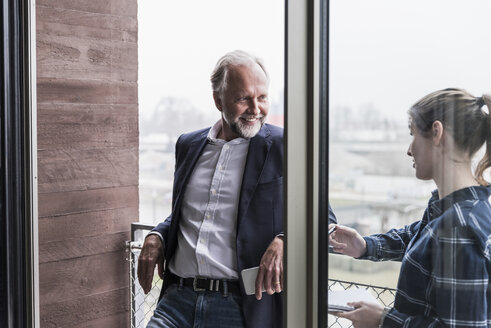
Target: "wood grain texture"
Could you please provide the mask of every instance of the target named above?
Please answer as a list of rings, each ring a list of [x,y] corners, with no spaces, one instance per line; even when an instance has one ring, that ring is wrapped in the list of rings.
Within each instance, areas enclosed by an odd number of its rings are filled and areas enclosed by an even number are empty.
[[[137,33],[132,31],[104,29],[96,27],[86,26],[72,25],[53,22],[45,21],[38,21],[36,25],[38,29],[43,31],[43,34],[48,34],[54,36],[71,36],[75,35],[81,39],[109,40],[127,42],[137,42]]]
[[[127,16],[123,17],[109,13],[95,13],[91,12],[86,9],[78,10],[62,7],[50,7],[39,4],[45,1],[41,1],[37,1],[36,20],[37,23],[53,23],[68,26],[78,26],[88,28],[94,28],[112,33],[119,31],[125,31],[136,34],[138,29],[136,16]],[[76,33],[66,34],[72,37],[83,37],[86,31],[80,30],[80,33]],[[50,29],[40,29],[40,32],[53,35],[52,30]],[[65,3],[66,5],[66,1],[62,2],[58,1],[57,5]],[[104,39],[99,36],[93,39]],[[136,42],[136,38],[132,41]]]
[[[138,186],[128,186],[130,187],[108,188],[82,191],[60,192],[40,193],[38,198],[39,206],[39,217],[56,217],[74,214],[90,213],[91,212],[104,210],[119,209],[138,204]]]
[[[126,149],[130,152],[137,151],[138,143],[138,114],[136,105],[98,104],[51,104],[39,103],[38,108],[38,150],[65,150],[71,148],[82,150],[93,148],[116,148]]]
[[[42,328],[61,328],[79,326],[83,326],[84,323],[93,320],[102,319],[120,313],[128,313],[129,309],[129,304],[127,300],[129,296],[129,289],[126,287],[118,289],[111,290],[97,294],[65,301],[43,305],[40,310],[41,324]],[[129,319],[127,324],[120,327],[129,327]]]
[[[138,32],[136,0],[79,1],[75,0],[37,0],[36,4],[38,149],[38,188],[41,327],[129,327],[129,265],[126,260],[125,243],[129,238],[130,223],[138,220],[138,63],[137,44]]]
[[[115,315],[107,316],[88,321],[85,321],[79,324],[75,324],[70,326],[70,328],[102,328],[100,327],[108,328],[125,327],[129,326],[128,322],[129,318],[129,314],[125,312],[123,313],[119,313]]]
[[[133,64],[134,60],[137,56],[137,43],[101,40],[85,39],[70,37],[39,34],[37,40],[37,72],[39,78],[62,78],[68,76],[72,79],[96,79],[118,81],[136,81],[137,77],[137,67]]]
[[[67,240],[75,238],[97,236],[103,234],[110,234],[124,231],[128,231],[129,221],[133,222],[137,222],[138,218],[138,206],[133,206],[114,209],[101,210],[84,213],[61,216],[39,218],[39,235],[42,243]]]
[[[96,14],[106,14],[118,16],[122,16],[122,18],[127,18],[124,16],[136,17],[137,13],[137,1],[133,0],[103,0],[105,1],[95,0],[84,1],[76,0],[37,0],[36,3],[37,8],[41,6],[56,9],[67,9],[81,11]]]
[[[100,294],[110,290],[124,288],[128,286],[128,275],[121,276],[120,272],[128,272],[129,263],[124,252],[110,252],[86,257],[63,260],[55,262],[47,262],[40,264],[40,283],[41,305],[53,304],[72,300],[83,297]]]
[[[95,236],[84,237],[80,237],[58,241],[46,242],[41,242],[39,245],[39,253],[40,263],[55,262],[70,259],[81,258],[108,252],[125,252],[125,242],[130,240],[130,233],[126,231],[112,234],[103,234]]]
[[[38,162],[39,166],[38,173],[38,191],[41,193],[71,191],[77,191],[115,187],[138,186],[138,150],[135,148],[102,148],[100,149],[92,149],[82,150],[72,149],[48,151],[38,151]]]
[[[137,86],[136,82],[127,82],[100,80],[57,79],[55,78],[37,78],[37,94],[39,103],[73,103],[96,104],[137,104]]]

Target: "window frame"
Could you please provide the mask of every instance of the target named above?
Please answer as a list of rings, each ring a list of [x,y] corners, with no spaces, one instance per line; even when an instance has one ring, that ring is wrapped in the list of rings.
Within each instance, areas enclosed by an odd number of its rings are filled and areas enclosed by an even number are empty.
[[[319,180],[318,195],[318,240],[319,254],[318,259],[319,263],[318,268],[319,293],[318,298],[318,327],[327,327],[328,323],[327,303],[328,293],[328,247],[329,203],[325,200],[329,200],[329,103],[329,10],[330,0],[320,1],[319,14],[319,75],[319,92],[318,96],[319,100],[319,119],[318,123],[319,127],[319,158],[318,163],[319,167],[318,182]]]
[[[327,243],[323,230],[327,229],[327,225],[319,221],[327,211],[327,166],[326,144],[328,135],[326,118],[327,112],[327,95],[321,95],[319,87],[327,88],[327,79],[321,85],[320,80],[327,78],[327,63],[321,64],[325,57],[318,55],[327,48],[320,44],[321,37],[327,38],[326,31],[321,32],[321,28],[327,28],[325,14],[321,18],[321,11],[325,11],[326,5],[320,0],[306,0],[304,1],[286,1],[285,10],[286,19],[285,74],[285,125],[284,136],[285,140],[284,173],[285,178],[284,201],[285,248],[284,263],[285,280],[284,303],[284,327],[324,327],[327,322],[327,286],[327,248],[322,251],[322,245]],[[321,291],[323,284],[326,289]],[[320,143],[321,136],[324,140]]]
[[[0,149],[2,156],[0,171],[0,209],[3,219],[0,223],[0,290],[3,296],[0,300],[0,327],[39,327],[39,295],[37,205],[37,163],[35,67],[35,0],[25,0],[23,1],[4,1],[1,6],[2,12],[2,39],[3,51],[0,56],[2,64],[0,69],[2,82],[1,106]]]

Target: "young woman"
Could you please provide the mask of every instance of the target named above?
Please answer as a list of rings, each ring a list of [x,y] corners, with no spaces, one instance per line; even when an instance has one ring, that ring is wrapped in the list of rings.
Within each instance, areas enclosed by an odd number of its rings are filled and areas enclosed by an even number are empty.
[[[413,139],[407,152],[413,159],[416,177],[425,180],[434,180],[438,188],[433,193],[421,220],[401,229],[393,229],[386,233],[363,237],[353,229],[339,225],[334,233],[330,234],[330,243],[336,252],[357,258],[373,260],[395,260],[402,261],[395,302],[393,308],[384,308],[379,304],[356,302],[351,304],[356,310],[336,314],[352,321],[355,327],[491,327],[491,288],[489,281],[491,270],[491,187],[483,176],[485,170],[491,166],[491,96],[475,97],[462,89],[446,89],[431,93],[420,100],[409,110],[411,135]],[[474,176],[471,167],[471,157],[486,143],[486,153],[479,163]],[[487,112],[483,110],[484,105],[488,108]]]

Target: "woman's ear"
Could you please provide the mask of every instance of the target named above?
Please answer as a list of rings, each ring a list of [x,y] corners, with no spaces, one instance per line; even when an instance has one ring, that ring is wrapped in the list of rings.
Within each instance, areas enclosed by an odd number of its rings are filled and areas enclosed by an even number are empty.
[[[431,134],[434,145],[437,146],[441,145],[443,141],[443,137],[444,131],[443,125],[440,121],[436,120],[438,121],[434,121],[432,125],[432,134]]]

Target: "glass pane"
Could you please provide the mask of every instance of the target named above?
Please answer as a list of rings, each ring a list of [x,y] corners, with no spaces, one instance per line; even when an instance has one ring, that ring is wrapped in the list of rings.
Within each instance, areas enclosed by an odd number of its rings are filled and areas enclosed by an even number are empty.
[[[255,0],[246,2],[225,0],[197,1],[173,1],[145,0],[138,3],[138,11],[139,37],[138,41],[139,63],[140,181],[139,185],[140,201],[140,221],[157,224],[170,214],[174,165],[174,145],[179,135],[212,125],[220,118],[220,114],[214,105],[209,77],[218,59],[226,53],[238,49],[248,51],[263,59],[270,74],[270,98],[271,104],[267,123],[283,126],[284,4],[282,0],[266,1]]]
[[[138,48],[139,66],[138,71],[139,115],[139,218],[141,223],[134,238],[141,241],[151,227],[160,223],[171,214],[175,163],[175,144],[180,135],[213,126],[222,117],[214,102],[210,76],[218,60],[227,53],[236,50],[243,50],[262,59],[270,77],[269,92],[270,105],[266,122],[278,126],[283,126],[284,53],[284,0],[260,1],[215,0],[203,1],[199,0],[181,1],[141,0],[138,4]],[[151,317],[161,290],[161,279],[154,273],[151,290],[146,296],[136,278],[136,266],[140,252],[136,248],[131,257],[134,291],[132,299],[132,318],[135,327],[144,327]],[[193,245],[197,260],[211,262],[210,257],[224,254],[206,245]],[[197,272],[184,274],[169,265],[165,271],[184,277],[198,276]],[[209,191],[215,198],[234,199],[224,192],[222,196],[218,188],[210,187]],[[235,273],[236,267],[223,266],[224,271]],[[220,234],[205,233],[210,238],[220,239]],[[216,223],[211,223],[212,229],[220,230]],[[184,258],[177,250],[174,258]],[[205,218],[205,210],[198,210]],[[187,246],[177,245],[178,250]],[[197,255],[205,250],[206,255]],[[214,211],[220,213],[223,207]]]
[[[426,94],[446,88],[462,88],[477,97],[490,92],[489,82],[491,48],[488,41],[491,37],[486,14],[491,8],[491,3],[477,0],[465,1],[416,1],[396,2],[388,0],[352,1],[330,0],[329,65],[329,150],[329,195],[331,204],[340,224],[354,228],[363,236],[385,232],[392,228],[400,228],[422,219],[432,191],[437,188],[432,175],[416,178],[412,158],[407,153],[412,137],[408,128],[408,109]],[[357,284],[393,288],[397,287],[401,266],[399,261],[376,262],[356,260],[351,257],[329,253],[329,283],[331,289],[344,289],[351,285],[336,281],[341,280]],[[390,290],[383,290],[379,300],[387,305],[392,304],[394,297]],[[473,157],[472,167],[475,167],[484,154],[484,148]],[[451,171],[443,171],[444,180],[455,181],[459,178],[450,178]],[[335,326],[336,317],[329,315],[329,326]],[[349,326],[349,321],[338,319],[341,326]],[[449,156],[458,156],[452,152]]]

